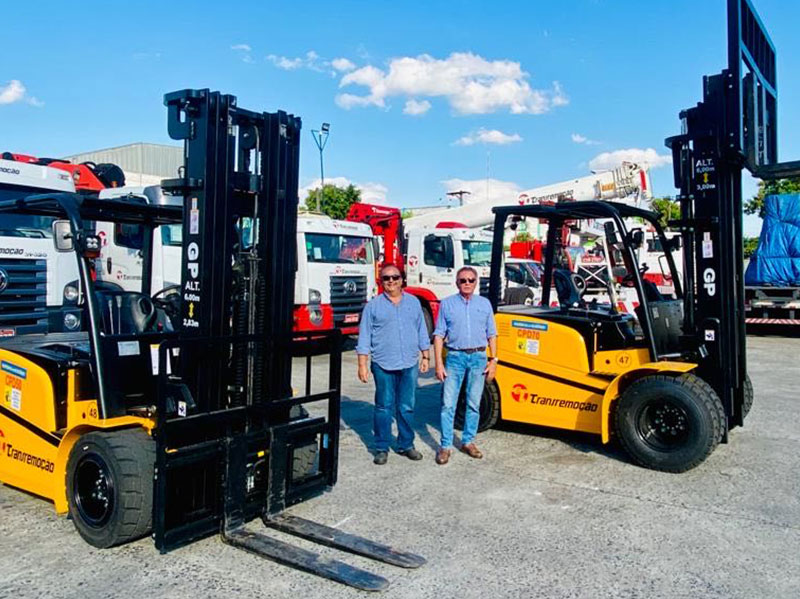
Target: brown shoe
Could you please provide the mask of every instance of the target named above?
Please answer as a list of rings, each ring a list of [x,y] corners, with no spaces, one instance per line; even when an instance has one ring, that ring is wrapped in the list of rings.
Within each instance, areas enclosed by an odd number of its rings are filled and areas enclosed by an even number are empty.
[[[450,458],[451,454],[451,450],[447,449],[439,449],[436,454],[435,460],[438,465],[443,465],[447,464]]]
[[[477,459],[481,459],[483,456],[482,452],[480,451],[474,443],[469,443],[460,447],[460,450],[468,455],[473,458]]]

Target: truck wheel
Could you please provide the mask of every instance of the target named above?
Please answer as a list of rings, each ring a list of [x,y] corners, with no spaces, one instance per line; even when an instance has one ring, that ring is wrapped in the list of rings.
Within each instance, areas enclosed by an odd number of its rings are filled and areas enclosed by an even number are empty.
[[[73,447],[68,458],[66,482],[69,513],[79,534],[93,547],[106,548],[125,543],[147,535],[152,530],[153,484],[155,457],[155,442],[143,429],[127,429],[108,432],[91,432],[80,438]]]
[[[506,293],[506,303],[509,305],[524,305],[529,306],[534,304],[534,295],[531,289],[527,287],[516,287],[514,288],[509,288]]]
[[[500,395],[496,385],[494,382],[484,385],[479,411],[478,431],[484,431],[495,426],[499,419],[500,415]],[[466,414],[466,379],[460,392],[456,410],[454,423],[457,430],[463,430]]]
[[[743,418],[747,417],[753,405],[754,393],[753,386],[748,373],[745,378],[744,387],[744,394],[742,410],[743,410]]]
[[[319,471],[318,452],[318,446],[315,439],[314,442],[295,448],[292,453],[292,482],[300,482],[306,478],[315,474]]]
[[[636,463],[651,469],[669,472],[682,472],[692,469],[704,461],[713,451],[721,440],[726,422],[723,406],[713,389],[703,380],[691,373],[679,376],[651,375],[637,380],[626,389],[618,401],[615,418],[616,431],[623,446]]]

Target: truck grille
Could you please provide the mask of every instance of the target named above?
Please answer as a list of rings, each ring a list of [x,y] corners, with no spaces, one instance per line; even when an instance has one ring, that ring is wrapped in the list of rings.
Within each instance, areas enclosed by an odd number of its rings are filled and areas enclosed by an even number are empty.
[[[347,326],[356,326],[360,321],[361,312],[366,302],[367,294],[367,281],[365,276],[331,276],[330,289],[331,303],[333,314],[334,326],[338,327]],[[354,314],[358,317],[349,316]]]
[[[0,284],[4,288],[0,293],[0,329],[4,330],[13,329],[17,335],[31,333],[46,332],[48,319],[47,313],[46,286],[47,267],[46,260],[20,259],[1,258],[0,263],[0,278],[6,282]]]

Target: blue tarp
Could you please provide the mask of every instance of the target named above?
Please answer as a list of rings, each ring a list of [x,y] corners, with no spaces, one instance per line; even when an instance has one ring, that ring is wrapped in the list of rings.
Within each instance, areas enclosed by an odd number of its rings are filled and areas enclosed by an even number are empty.
[[[765,215],[757,249],[751,259],[745,274],[745,285],[800,286],[800,194],[768,195],[765,199]]]

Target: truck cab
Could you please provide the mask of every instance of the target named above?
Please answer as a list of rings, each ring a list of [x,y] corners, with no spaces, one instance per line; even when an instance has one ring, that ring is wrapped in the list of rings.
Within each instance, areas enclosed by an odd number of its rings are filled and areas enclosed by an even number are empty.
[[[324,215],[310,214],[299,214],[297,229],[298,262],[295,283],[295,330],[308,330],[337,327],[345,334],[357,333],[363,308],[367,301],[375,296],[377,290],[373,234],[368,224],[336,220]]]
[[[486,231],[474,230],[459,226],[455,223],[441,223],[434,228],[414,228],[409,230],[406,243],[406,268],[408,285],[429,290],[440,299],[457,292],[455,277],[458,270],[465,266],[472,266],[479,274],[481,295],[487,295],[491,261],[492,235]]]
[[[65,332],[80,329],[80,310],[73,304],[77,297],[77,290],[71,283],[79,278],[75,255],[56,251],[52,231],[55,217],[17,213],[4,214],[0,226],[0,339],[30,333]],[[52,191],[75,192],[73,178],[65,171],[43,165],[0,159],[0,201],[19,199],[28,196]]]

